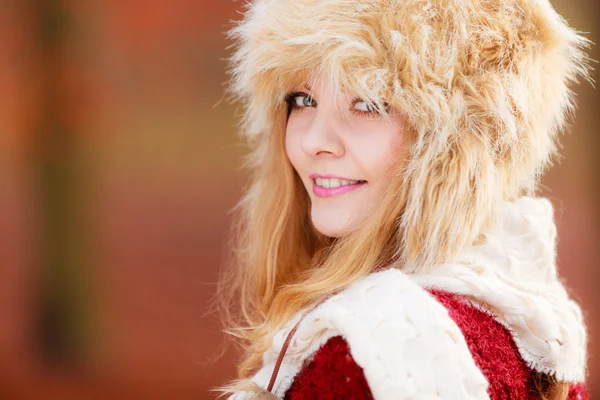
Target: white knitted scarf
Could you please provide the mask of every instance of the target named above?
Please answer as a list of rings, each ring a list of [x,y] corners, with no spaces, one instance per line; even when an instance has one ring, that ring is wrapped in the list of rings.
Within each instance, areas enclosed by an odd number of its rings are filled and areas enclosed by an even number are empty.
[[[497,225],[487,233],[485,244],[466,248],[455,262],[437,266],[429,273],[408,275],[395,268],[371,273],[325,301],[305,316],[291,340],[273,388],[273,394],[282,397],[304,365],[329,338],[340,334],[347,341],[354,360],[362,369],[375,399],[488,399],[486,379],[476,365],[464,338],[445,308],[423,288],[435,288],[463,295],[477,306],[492,312],[500,322],[510,330],[524,360],[537,371],[554,374],[559,380],[583,381],[585,377],[586,333],[579,307],[568,296],[557,276],[555,259],[556,233],[551,204],[547,199],[524,197],[514,202],[504,204]],[[301,309],[273,338],[272,346],[263,354],[263,366],[252,378],[259,386],[266,388],[286,336],[305,311]],[[252,394],[238,391],[229,398],[237,400],[252,398]]]
[[[460,255],[457,262],[440,265],[427,274],[412,275],[411,279],[424,287],[433,287],[467,296],[476,304],[491,311],[511,332],[523,358],[532,368],[540,372],[553,374],[561,381],[583,381],[585,377],[586,353],[586,332],[580,308],[568,295],[557,274],[556,259],[556,229],[551,202],[544,198],[523,197],[515,201],[504,203],[497,225],[487,233],[484,244],[467,248]]]

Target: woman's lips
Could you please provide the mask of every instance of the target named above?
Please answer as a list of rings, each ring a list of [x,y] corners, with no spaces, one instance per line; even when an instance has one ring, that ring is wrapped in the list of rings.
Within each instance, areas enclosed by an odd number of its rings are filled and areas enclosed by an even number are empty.
[[[368,182],[364,182],[336,187],[332,188],[325,188],[317,185],[313,179],[313,192],[315,196],[323,198],[330,197],[342,194],[360,188]]]

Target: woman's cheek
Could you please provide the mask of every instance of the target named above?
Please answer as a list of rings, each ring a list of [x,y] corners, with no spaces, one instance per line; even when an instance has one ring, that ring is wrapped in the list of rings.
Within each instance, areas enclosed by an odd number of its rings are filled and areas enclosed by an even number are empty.
[[[289,126],[286,130],[285,143],[286,152],[289,160],[293,167],[298,171],[300,158],[299,154],[301,150],[300,145],[301,144],[298,132],[295,132],[293,126]]]

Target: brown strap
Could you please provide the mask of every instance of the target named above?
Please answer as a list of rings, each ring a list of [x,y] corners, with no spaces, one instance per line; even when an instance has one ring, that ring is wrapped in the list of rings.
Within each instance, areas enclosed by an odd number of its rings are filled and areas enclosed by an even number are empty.
[[[268,392],[271,392],[275,382],[277,375],[286,352],[292,337],[298,328],[299,325],[306,315],[317,307],[330,297],[332,295],[328,295],[315,304],[314,306],[304,312],[304,313],[299,320],[294,326],[291,331],[287,335],[276,363],[267,389]],[[396,256],[391,262],[385,263],[375,268],[375,270],[382,269],[387,267],[397,260],[398,260],[399,256]],[[335,294],[339,291],[336,291],[332,294]]]
[[[330,296],[326,296],[309,309],[305,311],[299,320],[294,326],[291,331],[287,335],[276,363],[267,389],[270,393],[272,389],[282,362],[293,335],[297,330],[300,323],[308,313],[315,309],[319,305],[323,303]]]

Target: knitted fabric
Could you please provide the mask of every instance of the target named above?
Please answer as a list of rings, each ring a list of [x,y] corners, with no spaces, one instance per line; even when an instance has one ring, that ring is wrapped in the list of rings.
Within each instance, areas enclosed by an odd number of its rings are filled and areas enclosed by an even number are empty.
[[[575,384],[570,387],[568,400],[589,400],[592,398],[591,397],[584,384],[582,383],[578,383],[576,384]]]
[[[448,310],[450,316],[457,324],[464,335],[475,362],[486,377],[489,383],[488,392],[491,399],[523,399],[532,398],[536,391],[532,380],[533,370],[528,367],[522,359],[509,331],[489,314],[479,310],[456,295],[448,292],[432,291],[435,296]]]
[[[356,400],[369,399],[373,397],[361,367],[357,365],[351,354],[348,344],[341,336],[336,336],[329,339],[316,353],[314,359],[303,368],[284,397],[285,400],[301,400],[317,399],[321,400],[338,399]]]
[[[484,374],[489,383],[488,392],[491,399],[536,399],[537,392],[533,378],[535,373],[522,359],[509,331],[490,314],[475,307],[455,294],[441,291],[431,290],[436,299],[447,308],[450,316],[460,328],[472,353],[474,361]],[[313,359],[309,361],[296,377],[290,388],[285,395],[284,400],[316,399],[325,400],[342,398],[347,399],[368,399],[373,398],[361,367],[355,363],[348,345],[342,336],[336,336],[329,339],[315,354]],[[568,400],[586,400],[590,398],[583,384],[579,383],[571,386]]]
[[[553,206],[548,199],[523,196],[515,201],[503,203],[497,222],[485,234],[483,243],[463,249],[455,261],[441,264],[426,273],[410,275],[412,279],[424,288],[433,288],[457,294],[492,313],[496,319],[509,329],[522,357],[528,365],[538,372],[554,375],[558,380],[576,383],[585,379],[587,335],[581,310],[577,303],[571,299],[559,276],[556,261],[557,228],[555,223]]]
[[[352,358],[363,368],[364,374],[374,398],[381,400],[411,400],[419,397],[436,396],[446,399],[475,400],[490,399],[486,391],[488,384],[483,374],[474,361],[470,350],[460,329],[450,317],[446,308],[428,292],[410,280],[408,276],[396,269],[389,269],[369,274],[328,299],[308,313],[298,326],[282,359],[275,382],[272,388],[272,393],[283,398],[298,374],[330,338],[342,335],[352,350]],[[303,311],[291,318],[285,326],[274,335],[271,347],[263,353],[263,366],[250,378],[262,388],[267,388],[287,336],[302,315]],[[247,400],[253,398],[253,393],[246,391],[237,391],[230,396],[230,400]]]
[[[544,198],[523,197],[503,205],[498,222],[485,233],[485,242],[463,249],[455,261],[441,264],[420,274],[407,274],[393,267],[364,276],[311,311],[300,325],[283,360],[273,390],[274,394],[283,397],[299,373],[329,339],[336,336],[342,336],[352,350],[352,357],[363,370],[374,399],[413,399],[416,394],[459,399],[489,399],[487,374],[512,377],[528,387],[521,365],[508,363],[506,357],[522,361],[529,370],[553,376],[560,381],[575,383],[585,380],[586,332],[579,306],[570,298],[558,275],[556,265],[556,228],[551,204]],[[283,328],[275,334],[271,347],[263,354],[263,365],[251,379],[263,388],[267,386],[285,338],[304,310],[299,310]],[[492,320],[505,345],[501,346],[488,341],[492,328],[475,325],[466,330],[464,324],[478,321],[469,311]],[[503,360],[499,365],[483,366],[477,356],[488,353],[488,360]],[[519,383],[493,380],[491,391],[496,384],[518,390]],[[459,297],[435,297],[431,291],[452,293]],[[249,399],[247,392],[232,395],[233,400]],[[571,391],[584,397],[582,390],[575,386]],[[510,355],[516,349],[520,356]],[[450,307],[454,299],[461,299]]]
[[[509,331],[489,314],[474,307],[455,294],[438,291],[431,291],[435,296],[448,310],[450,316],[457,324],[463,333],[477,365],[485,375],[489,383],[488,392],[491,399],[521,399],[534,398],[536,391],[533,380],[533,370],[528,367],[522,359]]]

